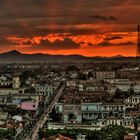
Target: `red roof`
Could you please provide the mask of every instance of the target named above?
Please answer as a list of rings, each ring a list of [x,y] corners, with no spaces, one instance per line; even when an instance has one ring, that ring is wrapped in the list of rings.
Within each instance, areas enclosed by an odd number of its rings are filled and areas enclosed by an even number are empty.
[[[59,134],[54,136],[49,137],[49,139],[47,140],[73,140],[73,139],[63,136]]]
[[[34,111],[38,109],[38,102],[22,102],[20,108],[21,106],[21,109],[32,111]]]

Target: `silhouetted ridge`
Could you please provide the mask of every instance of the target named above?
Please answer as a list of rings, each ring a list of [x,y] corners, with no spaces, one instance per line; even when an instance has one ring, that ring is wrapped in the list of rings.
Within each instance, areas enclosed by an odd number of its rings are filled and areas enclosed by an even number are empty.
[[[22,54],[18,51],[16,50],[13,50],[3,53],[0,54],[7,55],[20,55]]]

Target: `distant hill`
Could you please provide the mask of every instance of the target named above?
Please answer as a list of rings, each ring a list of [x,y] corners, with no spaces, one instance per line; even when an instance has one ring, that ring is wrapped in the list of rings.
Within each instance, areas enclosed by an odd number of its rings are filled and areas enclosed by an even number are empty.
[[[136,60],[136,58],[135,57],[124,57],[120,55],[119,55],[112,57],[103,57],[99,56],[91,57],[87,57],[80,55],[54,55],[38,53],[34,54],[23,54],[17,51],[17,50],[13,50],[8,52],[2,53],[0,55],[0,63],[25,63],[32,62],[30,63],[41,62],[53,63],[58,62],[82,62],[80,61],[84,62],[89,61],[95,62],[93,61],[131,61],[129,60],[133,61]],[[139,61],[140,59],[140,58],[137,58]]]

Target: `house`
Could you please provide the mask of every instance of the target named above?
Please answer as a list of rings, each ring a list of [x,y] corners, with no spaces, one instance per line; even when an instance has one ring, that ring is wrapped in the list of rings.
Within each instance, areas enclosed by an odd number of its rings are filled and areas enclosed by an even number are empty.
[[[86,135],[79,134],[78,136],[77,134],[76,140],[85,140],[86,139]]]
[[[53,95],[53,87],[48,85],[49,84],[36,84],[35,89],[36,93],[38,94],[45,95],[49,97]]]
[[[82,118],[82,119],[86,120],[90,120],[88,121],[93,120],[94,120],[98,118],[101,110],[101,107],[102,103],[81,103]]]
[[[69,80],[67,81],[66,82],[66,86],[68,87],[73,86],[74,88],[77,84],[77,81],[73,80]]]
[[[126,99],[125,98],[125,103],[129,103],[138,104],[140,103],[140,95],[134,95],[132,96],[131,96]]]
[[[36,113],[37,115],[39,104],[37,101],[28,101],[26,102],[21,102],[20,107],[22,109],[28,111],[29,115],[31,115],[33,117]]]
[[[118,89],[125,92],[130,92],[131,86],[131,82],[130,81],[128,82],[121,82],[117,83],[117,87],[116,85],[117,89]]]
[[[114,112],[119,113],[117,112],[121,113],[125,113],[124,112],[126,108],[124,103],[119,103],[121,102],[117,103],[103,103],[102,106],[101,111],[104,112],[109,112],[107,113],[111,112],[116,113]]]
[[[55,108],[56,112],[62,113],[63,111],[63,103],[55,103]]]
[[[38,102],[34,102],[36,101],[32,102],[28,101],[30,102],[21,102],[21,106],[20,104],[21,109],[31,111],[36,111],[38,108]]]
[[[81,112],[81,108],[80,104],[64,104],[63,107],[63,112],[62,116],[63,114],[63,119],[64,123],[81,123],[82,121]]]
[[[5,126],[6,128],[6,125],[8,117],[8,113],[6,112],[0,111],[0,127],[4,127]]]
[[[19,89],[20,85],[20,80],[19,75],[15,74],[12,79],[13,89]]]
[[[140,93],[140,80],[134,80],[133,82],[132,80],[132,85],[134,93]]]
[[[15,94],[19,93],[19,90],[10,88],[0,88],[0,95],[6,95],[11,94]]]
[[[118,117],[108,117],[105,122],[105,124],[106,126],[111,125],[116,125],[123,126],[123,119]]]
[[[124,135],[124,140],[138,140],[138,136],[137,138],[136,134],[132,133],[127,133],[129,134]]]
[[[95,73],[96,79],[114,79],[116,74],[115,75],[115,71],[96,71]]]

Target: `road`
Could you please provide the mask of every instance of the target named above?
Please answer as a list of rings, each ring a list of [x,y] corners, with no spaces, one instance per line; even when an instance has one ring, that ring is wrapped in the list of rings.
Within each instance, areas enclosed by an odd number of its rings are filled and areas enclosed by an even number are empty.
[[[37,140],[39,128],[42,128],[44,124],[48,119],[48,117],[47,117],[52,110],[55,104],[58,100],[62,94],[65,87],[65,85],[62,85],[59,90],[58,92],[52,100],[50,104],[49,104],[47,109],[46,110],[43,114],[42,116],[36,124],[30,133],[26,138],[23,139],[25,140]]]

